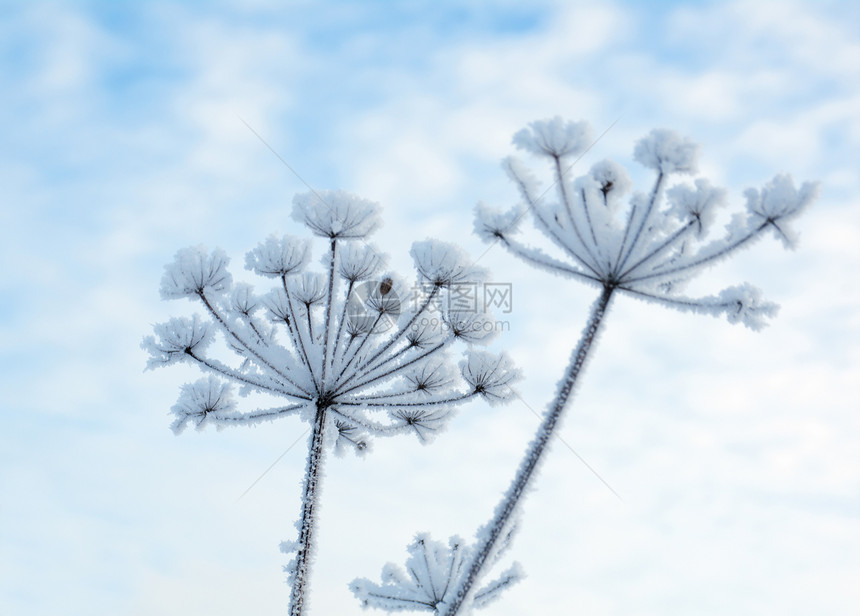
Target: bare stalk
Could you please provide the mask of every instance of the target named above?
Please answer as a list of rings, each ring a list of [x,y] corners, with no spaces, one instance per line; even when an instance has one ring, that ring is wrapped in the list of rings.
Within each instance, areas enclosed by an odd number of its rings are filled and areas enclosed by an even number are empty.
[[[321,470],[324,454],[323,439],[327,407],[319,405],[316,416],[311,437],[302,496],[302,510],[300,524],[299,539],[293,572],[289,612],[290,616],[300,616],[303,612],[313,550],[317,503]]]
[[[459,612],[480,576],[482,569],[488,562],[497,543],[503,536],[545,452],[579,376],[608,308],[614,290],[613,286],[605,285],[601,295],[592,307],[588,322],[575,350],[561,382],[556,396],[521,464],[510,487],[496,508],[493,519],[481,534],[477,548],[466,567],[466,572],[460,580],[452,602],[444,612],[444,616],[454,616]]]
[[[332,353],[329,343],[329,335],[332,328],[332,309],[334,298],[335,268],[336,262],[336,241],[333,237],[330,243],[330,263],[328,285],[328,290],[325,314],[325,325],[323,347],[324,351],[321,382],[320,388],[325,392],[326,384],[327,370],[330,362]]]

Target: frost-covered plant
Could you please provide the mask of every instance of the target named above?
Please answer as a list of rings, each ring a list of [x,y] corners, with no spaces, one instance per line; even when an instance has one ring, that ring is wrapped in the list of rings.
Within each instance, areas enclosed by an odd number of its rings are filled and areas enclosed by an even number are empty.
[[[445,605],[458,578],[463,574],[464,568],[474,556],[474,547],[467,544],[459,537],[451,537],[447,545],[432,539],[425,533],[419,533],[407,549],[410,556],[406,562],[406,572],[390,562],[383,568],[381,585],[365,579],[357,579],[351,583],[350,588],[361,601],[363,607],[375,607],[391,611],[425,611],[436,612]],[[514,563],[494,580],[486,584],[475,592],[471,603],[478,608],[484,607],[495,600],[503,590],[517,582],[523,576],[519,563]],[[499,544],[494,556],[494,562],[510,545],[515,529],[511,529]]]
[[[458,372],[448,355],[456,341],[470,344],[488,342],[494,331],[488,314],[463,314],[447,308],[457,304],[447,301],[453,284],[482,282],[487,272],[471,264],[462,249],[433,240],[414,243],[411,253],[419,276],[412,290],[395,274],[382,271],[387,260],[365,240],[379,225],[378,205],[339,190],[297,195],[292,216],[329,244],[322,273],[307,271],[311,242],[290,236],[270,237],[246,255],[246,268],[274,282],[274,288],[258,296],[249,284],[233,283],[225,253],[200,246],[180,250],[165,270],[160,289],[163,299],[188,298],[200,303],[205,315],[175,318],[154,327],[155,335],[145,338],[142,345],[150,354],[148,368],[183,363],[199,366],[208,376],[184,387],[174,408],[172,429],[178,434],[189,424],[199,429],[207,425],[250,425],[294,415],[311,425],[297,541],[282,543],[282,550],[295,556],[285,568],[291,586],[290,615],[302,614],[312,554],[321,470],[325,451],[366,453],[371,437],[413,432],[423,444],[443,428],[457,405],[477,396],[496,404],[511,394],[500,386],[518,375],[506,356],[468,350]],[[272,407],[239,411],[230,383],[239,385],[241,393],[278,399]],[[220,358],[213,342],[219,334],[225,344],[219,355],[238,356],[238,362]]]
[[[788,247],[794,246],[795,234],[789,226],[817,196],[818,184],[804,183],[798,190],[789,175],[777,175],[760,190],[746,190],[746,212],[735,214],[722,232],[715,231],[716,211],[726,202],[726,191],[712,186],[704,179],[668,186],[674,174],[695,174],[699,146],[669,130],[655,130],[635,144],[634,159],[657,174],[649,193],[635,192],[624,209],[621,198],[633,187],[625,168],[606,159],[579,178],[569,178],[570,160],[590,148],[592,131],[586,122],[572,123],[558,118],[534,123],[514,136],[514,145],[548,161],[553,171],[553,185],[544,191],[520,161],[511,157],[503,164],[521,194],[525,206],[502,212],[479,203],[476,209],[475,232],[488,243],[499,243],[514,255],[539,268],[597,287],[601,291],[549,408],[512,481],[489,522],[479,530],[473,546],[456,545],[462,555],[442,583],[434,579],[435,586],[446,590],[432,606],[425,602],[406,603],[402,597],[416,597],[409,585],[428,586],[420,577],[405,580],[387,573],[380,587],[358,582],[352,586],[364,604],[387,609],[423,609],[450,616],[468,611],[485,603],[479,583],[496,559],[500,546],[508,544],[519,504],[537,470],[603,322],[613,296],[626,295],[686,311],[726,316],[728,320],[758,330],[776,313],[777,305],[764,301],[759,290],[748,284],[728,288],[711,297],[693,298],[680,294],[686,282],[712,265],[747,247],[770,231]],[[526,212],[531,213],[536,228],[550,241],[559,257],[521,242],[515,235]],[[554,187],[557,197],[553,203],[542,199]]]

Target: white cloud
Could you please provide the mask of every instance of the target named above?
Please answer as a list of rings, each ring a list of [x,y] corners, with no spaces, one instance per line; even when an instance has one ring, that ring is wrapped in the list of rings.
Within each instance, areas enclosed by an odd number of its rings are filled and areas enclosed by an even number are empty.
[[[781,2],[773,0],[752,5],[738,1],[701,7],[682,7],[671,15],[668,23],[673,40],[688,44],[704,45],[733,64],[753,66],[764,62],[803,71],[811,70],[820,74],[842,78],[850,75],[856,78],[858,71],[856,59],[860,49],[853,26],[856,22],[856,8],[846,3],[817,3],[797,1]]]
[[[860,599],[850,582],[858,546],[855,376],[860,360],[856,147],[860,137],[856,33],[836,14],[849,6],[790,3],[689,5],[651,18],[666,40],[657,47],[631,9],[622,6],[551,4],[541,25],[514,34],[448,37],[422,22],[376,40],[340,19],[343,47],[322,50],[302,34],[306,27],[325,31],[325,8],[305,3],[300,23],[271,3],[264,24],[251,18],[264,8],[152,9],[147,18],[160,25],[159,47],[83,12],[38,9],[3,26],[32,33],[41,52],[31,74],[5,73],[3,114],[41,131],[29,143],[17,132],[3,148],[3,262],[27,264],[4,275],[1,289],[19,308],[2,326],[4,413],[13,422],[4,434],[0,486],[13,504],[0,510],[0,570],[16,572],[0,585],[8,611],[91,613],[95,604],[123,613],[278,613],[286,600],[276,543],[290,536],[297,509],[302,443],[237,505],[232,502],[304,429],[291,421],[254,430],[170,436],[166,414],[188,372],[141,372],[145,360],[136,345],[149,324],[186,308],[156,301],[161,267],[181,245],[203,241],[226,246],[238,272],[243,252],[271,231],[287,232],[289,192],[304,189],[234,116],[238,112],[312,182],[344,182],[384,202],[387,224],[378,240],[408,267],[407,244],[431,231],[466,242],[479,255],[485,248],[471,237],[471,206],[480,197],[506,205],[516,197],[497,166],[514,131],[527,121],[556,114],[593,119],[598,130],[628,111],[582,165],[607,155],[627,162],[635,140],[654,125],[678,127],[704,142],[707,174],[729,183],[737,206],[740,186],[784,170],[825,181],[823,199],[805,222],[799,252],[786,255],[764,242],[709,278],[709,287],[748,278],[785,306],[771,329],[756,336],[718,320],[688,317],[622,298],[615,304],[562,435],[625,499],[619,502],[561,443],[556,443],[529,502],[512,557],[523,561],[530,577],[492,609],[501,615],[526,613],[540,596],[544,612],[632,613],[847,613]],[[431,448],[404,441],[382,442],[366,461],[331,459],[325,484],[319,560],[314,576],[314,613],[359,613],[344,584],[354,576],[375,576],[385,561],[401,559],[413,531],[469,535],[488,515],[538,420],[516,402],[507,408],[469,407]],[[515,288],[510,344],[527,373],[521,394],[533,409],[543,411],[593,294],[514,262],[496,247],[481,260]],[[105,84],[106,67],[135,60],[149,66],[144,98],[130,98]],[[428,54],[420,64],[404,53],[412,32]],[[64,165],[80,154],[88,164]]]

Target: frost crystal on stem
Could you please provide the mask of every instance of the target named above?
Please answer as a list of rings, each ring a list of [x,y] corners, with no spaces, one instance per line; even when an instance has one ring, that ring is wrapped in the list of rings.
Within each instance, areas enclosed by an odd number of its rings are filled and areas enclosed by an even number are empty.
[[[233,284],[225,253],[200,246],[180,250],[172,263],[166,266],[160,289],[163,299],[188,298],[202,305],[204,316],[174,318],[154,327],[155,335],[146,337],[141,346],[150,353],[149,368],[185,362],[199,367],[208,377],[183,387],[179,402],[172,408],[174,432],[179,433],[189,424],[199,429],[206,426],[251,425],[293,415],[312,425],[297,540],[282,544],[295,555],[286,569],[291,586],[290,615],[302,614],[313,548],[322,464],[326,451],[366,453],[372,437],[411,433],[426,444],[445,427],[456,406],[478,396],[495,403],[510,396],[499,387],[518,376],[507,357],[468,350],[458,372],[448,354],[456,342],[485,342],[490,337],[483,325],[487,315],[466,315],[445,309],[452,285],[463,282],[478,283],[487,275],[454,246],[431,240],[416,243],[411,251],[418,274],[417,295],[395,274],[382,271],[387,259],[364,240],[380,225],[378,206],[341,190],[297,195],[292,216],[328,242],[323,272],[308,272],[310,242],[292,237],[269,237],[246,255],[246,268],[276,283],[268,293],[257,295],[249,284]],[[244,411],[238,411],[230,383],[240,385],[240,393],[278,399],[278,405]],[[219,333],[224,345],[220,350],[211,346]],[[427,316],[441,305],[441,318]],[[230,351],[238,361],[223,358]]]
[[[600,290],[580,339],[533,441],[527,450],[508,491],[503,496],[490,521],[479,531],[476,542],[458,564],[443,602],[437,603],[437,613],[452,616],[480,605],[480,591],[476,590],[504,540],[509,541],[511,525],[527,487],[533,480],[615,296],[626,295],[685,311],[724,316],[731,322],[759,330],[776,311],[776,305],[763,300],[759,290],[746,283],[703,298],[690,298],[679,293],[690,279],[772,231],[789,248],[796,239],[789,224],[816,199],[818,184],[805,182],[798,190],[788,175],[778,175],[760,190],[748,189],[745,215],[736,215],[722,233],[714,233],[716,211],[726,200],[725,190],[712,187],[705,179],[669,187],[670,178],[676,174],[695,174],[699,147],[669,130],[654,130],[634,146],[635,161],[655,171],[656,177],[648,193],[634,192],[625,210],[621,199],[633,186],[626,171],[614,161],[601,161],[582,177],[569,178],[566,159],[588,149],[591,132],[587,125],[555,119],[535,122],[514,136],[514,145],[549,162],[554,182],[546,191],[518,159],[508,158],[504,164],[537,228],[547,238],[551,251],[523,243],[516,236],[525,212],[521,207],[505,212],[480,203],[476,209],[475,232],[488,243],[499,243],[518,258],[546,271],[592,285]],[[404,603],[370,603],[389,609],[408,609]],[[474,385],[481,381],[470,368],[464,372]],[[554,188],[555,200],[543,199]],[[390,577],[383,587],[399,583]],[[493,391],[505,391],[504,383]],[[368,605],[366,590],[362,600]]]

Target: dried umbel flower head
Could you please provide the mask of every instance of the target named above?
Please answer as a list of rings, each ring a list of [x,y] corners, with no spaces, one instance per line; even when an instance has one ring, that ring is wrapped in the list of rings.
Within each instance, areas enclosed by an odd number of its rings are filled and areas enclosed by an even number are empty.
[[[748,190],[746,215],[735,215],[723,233],[711,240],[717,209],[726,202],[725,190],[712,187],[705,179],[668,187],[672,175],[696,173],[699,146],[669,130],[655,130],[636,144],[634,158],[657,174],[650,193],[633,193],[625,212],[620,199],[632,188],[629,176],[621,166],[611,161],[599,162],[580,178],[567,177],[571,167],[564,160],[589,148],[590,130],[587,125],[555,119],[535,122],[514,136],[514,145],[549,162],[556,196],[554,201],[520,161],[510,157],[503,165],[521,193],[525,206],[503,211],[480,204],[476,207],[475,232],[487,243],[500,243],[514,255],[539,268],[598,287],[601,291],[561,378],[554,397],[509,486],[487,524],[478,531],[475,543],[465,546],[457,539],[447,548],[422,538],[409,548],[408,578],[390,564],[383,571],[382,584],[357,579],[351,588],[363,604],[390,610],[432,611],[441,616],[465,614],[485,605],[484,579],[510,538],[518,510],[552,441],[614,296],[627,295],[688,311],[725,315],[729,321],[758,329],[776,312],[776,306],[763,300],[760,291],[748,284],[734,286],[706,298],[688,298],[678,294],[683,284],[709,266],[732,255],[770,231],[791,247],[794,236],[788,224],[814,201],[818,189],[815,183],[804,183],[798,190],[789,176],[778,175],[761,190]],[[472,358],[462,363],[463,376],[472,387],[488,394],[509,390],[504,357],[472,364]],[[560,258],[519,241],[517,234],[526,211],[532,214],[534,223]],[[519,575],[503,576],[498,588],[509,586]]]
[[[363,607],[373,607],[388,611],[421,611],[439,614],[450,604],[459,579],[463,574],[474,548],[458,536],[451,537],[447,544],[434,540],[426,533],[419,533],[407,548],[408,555],[405,570],[391,563],[383,568],[382,585],[366,579],[356,579],[350,585],[350,589],[359,600]],[[502,592],[524,577],[519,563],[513,563],[495,579],[482,585],[475,594],[473,607],[483,608],[497,600]],[[510,536],[504,547],[510,546]]]
[[[710,314],[722,314],[753,329],[760,329],[777,308],[748,285],[733,287],[711,297],[691,298],[678,294],[685,284],[710,266],[725,259],[771,231],[790,247],[795,237],[789,225],[817,196],[818,184],[806,182],[798,189],[789,175],[778,175],[760,190],[748,189],[746,215],[735,216],[720,237],[713,229],[717,210],[726,203],[726,191],[699,177],[694,183],[668,184],[673,175],[696,173],[699,146],[670,130],[653,130],[636,144],[633,158],[656,173],[655,183],[648,193],[634,192],[626,211],[619,212],[619,197],[630,189],[630,178],[620,165],[611,161],[598,162],[589,173],[579,178],[569,177],[558,152],[538,144],[564,142],[570,129],[557,120],[535,123],[515,136],[514,143],[520,148],[550,159],[556,198],[550,197],[518,159],[510,158],[504,166],[517,186],[537,228],[567,257],[559,260],[539,248],[528,247],[516,238],[523,210],[516,208],[506,213],[480,204],[476,210],[475,230],[484,241],[499,242],[515,255],[540,268],[641,299],[652,300],[674,308]],[[558,133],[554,138],[547,133],[553,129]]]
[[[540,120],[530,123],[529,127],[521,130],[514,135],[513,142],[518,148],[539,156],[560,159],[581,154],[589,148],[593,139],[593,132],[589,123],[565,121],[560,115],[548,120]]]
[[[208,378],[183,387],[179,401],[172,409],[175,419],[171,427],[178,433],[188,426],[249,425],[295,415],[312,425],[296,555],[288,569],[293,588],[290,613],[300,613],[312,546],[313,516],[319,472],[325,451],[366,453],[372,437],[411,433],[425,444],[445,427],[457,406],[480,396],[494,403],[511,397],[501,384],[513,382],[519,376],[507,358],[467,349],[462,371],[458,371],[449,355],[456,343],[486,343],[492,333],[477,328],[487,314],[463,315],[447,309],[428,318],[429,311],[452,304],[446,300],[455,284],[480,282],[487,276],[458,247],[430,239],[414,244],[412,253],[422,294],[410,302],[408,285],[394,273],[381,271],[388,259],[365,241],[379,225],[378,205],[339,190],[299,195],[294,201],[294,217],[327,242],[323,272],[308,271],[310,242],[290,236],[269,237],[246,255],[246,268],[275,283],[269,292],[258,296],[248,284],[233,284],[225,253],[199,246],[181,250],[166,268],[161,287],[164,299],[189,298],[199,303],[206,315],[178,318],[155,326],[155,335],[145,338],[143,346],[150,354],[149,368],[184,362],[200,367]],[[272,406],[239,412],[230,384],[240,385],[242,394],[263,394],[280,400]],[[210,350],[218,334],[237,360],[232,365]]]

